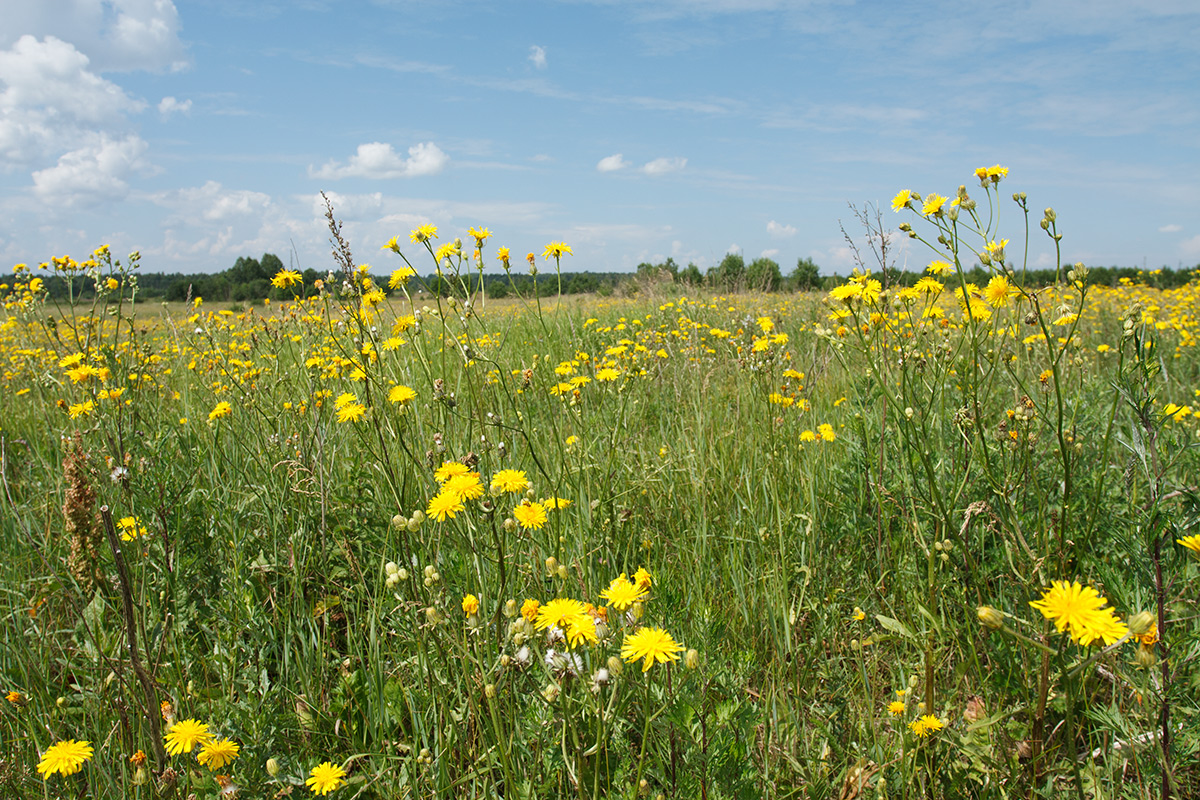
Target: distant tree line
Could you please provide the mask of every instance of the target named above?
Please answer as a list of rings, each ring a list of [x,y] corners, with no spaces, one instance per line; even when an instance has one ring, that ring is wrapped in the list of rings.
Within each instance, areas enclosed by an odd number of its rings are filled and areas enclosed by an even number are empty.
[[[694,262],[682,267],[671,258],[657,264],[642,262],[634,272],[563,272],[560,276],[546,271],[535,277],[524,273],[482,275],[473,271],[462,279],[470,287],[476,287],[481,280],[489,297],[517,295],[543,297],[564,294],[596,293],[602,295],[635,293],[646,285],[667,283],[726,292],[746,291],[787,292],[831,289],[845,279],[834,274],[824,275],[812,258],[801,258],[785,277],[778,262],[763,256],[747,264],[741,254],[729,253],[716,265],[702,271]],[[182,274],[138,272],[138,300],[184,301],[198,297],[218,302],[252,302],[267,298],[286,300],[297,294],[308,297],[316,293],[315,282],[328,274],[311,269],[302,270],[303,285],[284,290],[273,287],[270,280],[286,266],[278,256],[266,252],[261,258],[241,257],[228,269],[218,273]],[[1199,265],[1191,269],[1163,269],[1148,271],[1134,267],[1089,267],[1089,284],[1119,286],[1123,279],[1163,289],[1189,283],[1200,271]],[[53,299],[64,300],[73,289],[75,298],[90,300],[96,289],[90,280],[76,275],[70,287],[66,277],[45,276],[45,287]],[[432,274],[409,285],[410,292],[426,291],[444,296],[463,294],[459,280]],[[889,269],[874,273],[884,286],[912,286],[924,273]],[[1018,271],[1018,276],[1029,286],[1050,285],[1057,279],[1054,269]],[[992,274],[977,264],[965,272],[967,280],[983,287]],[[387,273],[375,276],[377,281],[386,286]]]

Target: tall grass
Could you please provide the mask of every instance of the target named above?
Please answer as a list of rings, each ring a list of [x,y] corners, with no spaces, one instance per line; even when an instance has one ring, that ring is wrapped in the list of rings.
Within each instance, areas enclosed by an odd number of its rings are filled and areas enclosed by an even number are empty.
[[[26,270],[9,282],[2,336],[6,412],[1,422],[4,624],[1,792],[10,797],[76,797],[299,796],[318,763],[342,767],[339,797],[1153,797],[1198,791],[1196,561],[1182,544],[1197,532],[1197,282],[1175,290],[1089,287],[1083,265],[1064,266],[1058,286],[1027,292],[995,219],[1027,213],[999,199],[999,178],[982,171],[979,209],[966,192],[925,214],[932,198],[909,198],[913,235],[947,266],[936,287],[882,287],[862,268],[830,296],[703,296],[672,288],[625,299],[488,301],[480,284],[487,230],[445,244],[428,228],[388,244],[398,270],[385,281],[359,266],[330,209],[334,265],[315,298],[233,312],[195,308],[133,313],[136,271],[101,248],[88,261],[55,260],[59,273],[99,286],[95,305],[47,305]],[[1060,579],[1099,589],[1131,632],[1084,646],[1028,605]],[[220,780],[190,753],[166,755],[161,737],[189,718],[241,747]],[[77,774],[42,777],[34,769],[52,743],[89,740],[96,754]],[[436,520],[446,462],[479,474],[483,493]],[[572,645],[525,601],[591,603],[570,625],[594,626]],[[410,292],[419,258],[431,258],[456,295],[418,302]],[[671,643],[645,671],[624,646],[634,634],[662,628]],[[600,595],[643,568],[650,591],[623,611]],[[957,276],[981,257],[1000,281],[974,288]],[[556,271],[570,251],[553,244],[545,252]],[[876,247],[872,268],[884,275],[889,251]],[[1048,210],[1045,235],[1060,235]]]

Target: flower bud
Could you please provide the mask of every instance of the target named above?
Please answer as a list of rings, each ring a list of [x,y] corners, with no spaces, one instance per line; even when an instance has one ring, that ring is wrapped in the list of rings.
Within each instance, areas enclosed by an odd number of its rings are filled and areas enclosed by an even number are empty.
[[[1056,221],[1056,211],[1051,207],[1049,207],[1044,210],[1044,217],[1047,221],[1052,222]]]
[[[619,657],[613,655],[608,658],[607,663],[608,672],[614,677],[619,676],[623,670],[623,663]]]
[[[270,776],[273,778],[277,777],[280,771],[280,764],[274,757],[267,759],[266,766],[266,770]]]
[[[977,608],[977,616],[979,621],[984,627],[994,630],[1000,629],[1004,623],[1004,614],[993,607],[984,605]]]
[[[514,618],[518,612],[518,608],[515,600],[510,599],[505,602],[503,610],[504,615],[508,618]]]
[[[398,513],[392,517],[391,523],[393,527],[399,529],[407,525],[407,519],[403,515]]]
[[[1130,633],[1136,636],[1140,636],[1148,632],[1151,627],[1156,623],[1156,617],[1152,612],[1146,611],[1141,611],[1128,618],[1128,626]]]
[[[548,575],[552,576],[557,573],[559,565],[557,559],[552,556],[545,559],[545,567]]]
[[[1151,647],[1138,646],[1135,656],[1135,662],[1137,666],[1147,669],[1154,667],[1158,662],[1158,658]]]
[[[494,684],[488,683],[484,688],[484,694],[487,699],[494,699],[496,695],[496,688]]]
[[[692,648],[687,650],[684,657],[684,663],[686,668],[690,670],[698,669],[700,665],[700,655],[696,649]]]

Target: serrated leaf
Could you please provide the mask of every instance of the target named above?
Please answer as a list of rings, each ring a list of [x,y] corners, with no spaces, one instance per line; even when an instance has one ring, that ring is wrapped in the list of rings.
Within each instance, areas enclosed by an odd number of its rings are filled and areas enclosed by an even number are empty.
[[[874,616],[881,626],[892,632],[909,639],[916,639],[914,633],[903,623],[893,618],[878,614]]]

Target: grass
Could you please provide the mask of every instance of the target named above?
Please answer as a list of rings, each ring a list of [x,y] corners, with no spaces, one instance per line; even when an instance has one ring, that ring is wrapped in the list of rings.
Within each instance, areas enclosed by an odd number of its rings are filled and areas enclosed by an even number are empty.
[[[1156,797],[1197,792],[1197,558],[1179,542],[1196,533],[1197,417],[1196,282],[1174,290],[1088,287],[1084,268],[1036,294],[1019,289],[1019,270],[1004,293],[946,282],[941,294],[884,290],[863,271],[839,294],[713,296],[669,288],[632,298],[486,300],[460,279],[466,299],[409,301],[406,286],[380,302],[353,264],[316,301],[233,309],[129,306],[129,269],[102,252],[90,268],[120,284],[88,308],[47,309],[17,274],[0,331],[6,401],[0,429],[4,507],[1,669],[10,695],[0,715],[0,791],[12,797],[286,796],[332,787],[333,797]],[[1057,579],[1097,588],[1131,632],[1086,647],[1029,606]],[[240,747],[219,778],[190,752],[167,755],[162,742],[172,723],[192,718]],[[483,492],[440,522],[431,513],[446,461],[478,473]],[[53,743],[88,740],[96,751],[77,774],[40,776],[35,766]],[[594,604],[562,623],[582,638],[572,647],[521,607],[558,599]],[[605,606],[600,592],[642,568],[651,576],[648,596],[624,610]],[[626,637],[656,627],[671,637],[650,669],[621,656]],[[967,216],[921,218],[947,239],[952,260],[973,254]],[[501,470],[522,470],[528,487],[489,488]],[[415,400],[388,402],[395,385],[413,388]],[[996,233],[972,213],[976,237]]]

